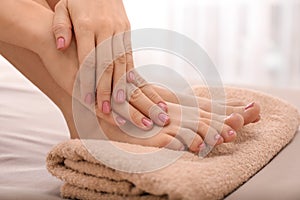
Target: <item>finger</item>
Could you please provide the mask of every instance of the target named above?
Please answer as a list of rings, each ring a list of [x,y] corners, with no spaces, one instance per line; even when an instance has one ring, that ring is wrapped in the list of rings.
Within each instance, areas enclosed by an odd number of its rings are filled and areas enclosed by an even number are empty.
[[[71,42],[72,36],[72,25],[67,7],[66,2],[65,0],[62,0],[55,6],[55,10],[53,22],[53,26],[52,28],[54,35],[56,39],[57,47],[57,49],[62,50],[64,50],[69,47]]]
[[[111,113],[107,115],[102,113],[99,109],[96,109],[96,115],[100,118],[113,125],[115,125],[122,126],[126,124],[127,120],[125,119],[121,116],[115,113]]]
[[[170,119],[167,113],[161,109],[158,105],[155,104],[146,96],[144,94],[141,90],[132,84],[128,83],[127,86],[127,98],[131,105],[133,106],[142,113],[146,116],[153,120],[156,124],[160,126],[164,126],[170,123]]]
[[[119,34],[113,36],[113,58],[114,62],[113,79],[113,97],[116,103],[124,103],[126,99],[126,58],[124,45],[123,40],[124,42],[124,33],[119,33]]]
[[[104,39],[108,37],[106,35],[100,35],[97,42],[98,44],[96,49],[97,55],[97,70],[96,74],[97,84],[97,102],[100,109],[104,114],[109,114],[111,110],[111,92],[112,78],[114,70],[113,58],[112,51],[112,38]]]
[[[128,73],[127,74],[127,80],[129,83],[133,83],[135,80],[135,75],[133,71],[134,67],[133,55],[132,54],[131,36],[131,31],[128,31],[124,32],[124,46],[126,54],[126,68]]]
[[[116,103],[115,104],[113,100],[112,103],[112,107],[114,112],[121,116],[126,120],[131,122],[132,123],[137,127],[143,130],[148,130],[152,129],[153,125],[153,121],[144,115],[130,104],[128,101],[126,101],[122,104]]]

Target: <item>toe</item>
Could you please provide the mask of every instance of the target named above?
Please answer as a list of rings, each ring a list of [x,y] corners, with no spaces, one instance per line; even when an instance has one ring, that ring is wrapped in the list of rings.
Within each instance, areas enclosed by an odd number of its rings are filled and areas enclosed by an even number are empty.
[[[202,147],[203,142],[204,143],[201,137],[195,132],[190,129],[184,128],[180,128],[177,133],[174,137],[175,137],[185,145],[190,151],[195,152],[199,152]]]
[[[226,142],[231,142],[235,139],[237,134],[235,130],[227,124],[212,120],[213,121],[206,121],[206,123],[216,130],[221,135],[224,140],[223,142],[228,143]]]
[[[232,114],[226,118],[224,122],[229,126],[236,131],[237,131],[242,128],[244,124],[244,120],[243,116],[237,113],[234,113]]]
[[[259,121],[260,117],[260,107],[259,103],[255,102],[253,102],[249,104],[245,107],[244,112],[242,115],[243,115],[244,119],[244,123],[245,125],[253,122]]]

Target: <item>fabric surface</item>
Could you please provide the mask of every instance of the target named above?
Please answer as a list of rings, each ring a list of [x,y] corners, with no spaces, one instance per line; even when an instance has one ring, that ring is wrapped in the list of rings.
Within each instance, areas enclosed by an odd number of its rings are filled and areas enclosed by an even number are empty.
[[[105,166],[91,155],[84,146],[82,141],[76,140],[70,140],[62,143],[53,148],[47,158],[47,168],[54,175],[65,182],[61,189],[61,195],[66,198],[87,199],[120,199],[128,197],[139,199],[221,199],[247,180],[271,160],[293,137],[299,125],[300,119],[298,112],[294,107],[283,101],[268,95],[254,91],[244,89],[232,88],[226,88],[226,98],[237,97],[245,101],[250,101],[254,100],[260,103],[262,108],[261,114],[262,118],[259,123],[247,125],[239,132],[235,143],[223,144],[217,147],[204,159],[187,152],[179,159],[170,165],[154,172],[144,173],[128,173],[115,170]],[[144,147],[135,145],[115,143],[115,145],[119,145],[136,152],[156,148]],[[101,147],[108,141],[83,141],[99,146],[98,151],[101,151]],[[202,88],[197,88],[197,95],[204,96],[208,96],[208,92]],[[130,161],[119,160],[119,165],[130,165]],[[118,161],[116,156],[111,158]]]

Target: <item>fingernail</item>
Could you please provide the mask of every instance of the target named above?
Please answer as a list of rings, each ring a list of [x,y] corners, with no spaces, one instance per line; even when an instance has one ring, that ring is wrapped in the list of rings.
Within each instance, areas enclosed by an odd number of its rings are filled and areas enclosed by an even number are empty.
[[[231,129],[228,133],[229,136],[232,136],[236,134],[236,132],[232,130]]]
[[[214,138],[216,141],[220,139],[222,137],[218,134],[217,135],[216,134]]]
[[[110,103],[108,101],[104,101],[102,105],[102,112],[106,114],[109,114],[111,109],[110,107]]]
[[[160,108],[166,112],[167,112],[168,109],[166,108],[168,108],[166,103],[162,102],[159,102],[158,105]]]
[[[59,49],[59,50],[65,47],[65,39],[63,37],[59,37],[57,40],[57,49]]]
[[[118,90],[117,95],[117,100],[116,98],[117,102],[121,103],[125,102],[125,93],[123,89],[119,89],[121,90]]]
[[[250,108],[253,107],[255,102],[253,102],[249,104],[245,107],[245,111],[246,110]]]
[[[169,116],[164,113],[160,113],[158,116],[158,117],[162,123],[163,122],[165,124],[170,120]]]
[[[133,82],[135,80],[135,76],[134,72],[130,71],[132,72],[129,72],[129,76],[130,82]]]
[[[144,118],[143,117],[142,122],[146,127],[152,127],[153,125],[153,124],[152,120],[151,120],[147,118]]]
[[[119,125],[124,125],[126,122],[126,120],[119,116],[118,117],[117,115],[116,120]]]
[[[90,105],[91,103],[92,105],[92,94],[90,93],[88,93],[85,98],[85,103]]]

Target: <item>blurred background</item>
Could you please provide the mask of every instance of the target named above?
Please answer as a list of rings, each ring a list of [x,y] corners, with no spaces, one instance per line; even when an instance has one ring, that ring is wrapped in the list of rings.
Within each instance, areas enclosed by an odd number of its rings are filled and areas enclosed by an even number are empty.
[[[187,36],[199,44],[208,54],[214,63],[224,83],[228,84],[271,87],[300,88],[300,0],[272,0],[266,1],[232,0],[221,1],[215,0],[145,0],[138,1],[128,0],[124,0],[125,7],[133,30],[143,28],[160,28],[172,30]],[[160,55],[161,60],[166,59],[167,56]],[[186,70],[182,69],[181,73],[186,73]],[[169,64],[173,62],[165,62]]]

